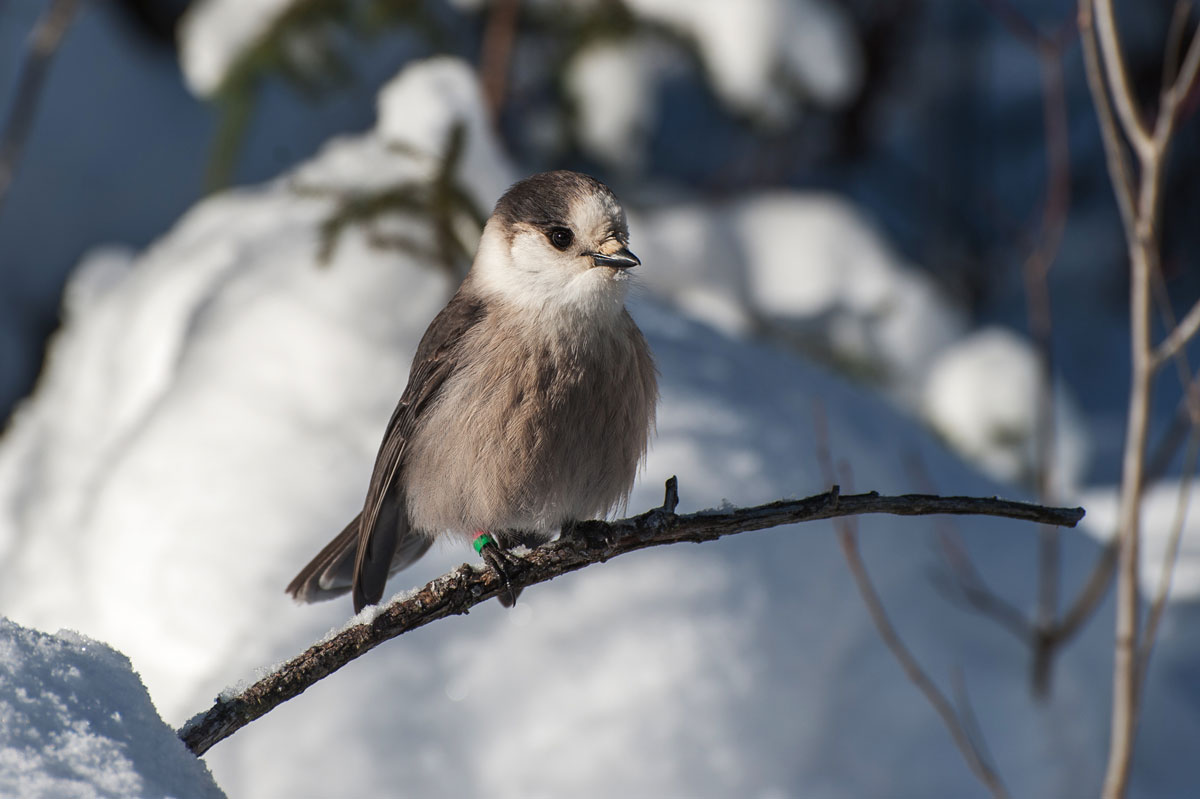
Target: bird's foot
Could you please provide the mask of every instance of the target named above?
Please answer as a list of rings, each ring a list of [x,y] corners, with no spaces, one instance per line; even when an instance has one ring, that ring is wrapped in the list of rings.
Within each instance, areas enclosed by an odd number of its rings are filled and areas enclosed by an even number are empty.
[[[497,597],[502,605],[506,607],[514,606],[521,591],[520,587],[514,590],[509,575],[509,570],[514,564],[514,558],[506,551],[502,549],[488,533],[480,532],[473,541],[473,546],[476,551],[497,574],[504,585],[504,589]]]
[[[561,537],[574,539],[589,547],[611,548],[615,544],[617,536],[614,534],[612,526],[603,521],[595,520],[569,520],[562,525]]]

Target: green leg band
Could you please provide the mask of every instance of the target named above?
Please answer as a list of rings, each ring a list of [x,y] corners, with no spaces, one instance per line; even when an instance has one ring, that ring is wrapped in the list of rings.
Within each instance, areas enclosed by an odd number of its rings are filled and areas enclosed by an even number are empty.
[[[481,554],[483,548],[490,544],[495,544],[494,540],[487,532],[482,532],[473,540],[473,546],[477,554]]]

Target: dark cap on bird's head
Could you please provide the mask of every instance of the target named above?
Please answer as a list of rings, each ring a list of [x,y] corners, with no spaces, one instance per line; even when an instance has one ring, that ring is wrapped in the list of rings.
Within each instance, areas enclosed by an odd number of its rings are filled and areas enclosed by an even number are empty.
[[[599,200],[612,219],[615,228],[613,232],[628,236],[625,214],[614,194],[605,184],[588,175],[566,170],[558,170],[533,175],[514,184],[498,201],[493,213],[510,223],[523,222],[539,226],[564,223],[571,215],[572,204],[594,198]]]
[[[511,235],[522,228],[531,227],[540,230],[558,250],[566,252],[577,241],[588,251],[579,253],[591,257],[594,265],[622,269],[638,265],[640,261],[627,249],[629,234],[625,212],[611,190],[603,183],[589,175],[565,170],[559,170],[534,175],[513,185],[498,201],[492,217],[503,223]]]

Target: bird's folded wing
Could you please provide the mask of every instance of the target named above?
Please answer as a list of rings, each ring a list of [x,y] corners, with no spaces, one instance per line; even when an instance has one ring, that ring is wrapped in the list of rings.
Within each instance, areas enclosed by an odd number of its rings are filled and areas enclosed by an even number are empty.
[[[354,593],[356,610],[360,600],[367,604],[377,601],[388,577],[399,534],[416,534],[404,524],[404,500],[398,481],[403,465],[406,447],[423,413],[436,398],[455,365],[458,346],[467,332],[482,320],[484,315],[483,302],[476,296],[466,295],[461,288],[425,331],[413,361],[407,386],[391,417],[377,456],[360,520],[360,529],[355,564]]]

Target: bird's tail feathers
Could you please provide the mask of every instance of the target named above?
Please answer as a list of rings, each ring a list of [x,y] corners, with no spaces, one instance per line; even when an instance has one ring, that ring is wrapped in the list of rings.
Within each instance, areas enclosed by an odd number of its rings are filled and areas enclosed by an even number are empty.
[[[298,601],[308,603],[332,599],[348,592],[352,587],[354,560],[357,551],[360,514],[357,514],[342,531],[319,552],[297,575],[285,589]]]
[[[297,574],[285,590],[299,602],[312,603],[336,598],[351,591],[355,583],[355,569],[359,546],[360,513]],[[367,604],[378,601],[389,576],[411,565],[428,550],[432,542],[430,537],[412,530],[406,524],[400,536],[382,536],[391,539],[394,550],[391,554],[389,568],[373,575],[363,587],[372,589],[362,597],[374,596]],[[379,536],[372,536],[372,544],[385,544],[388,542],[374,540]],[[387,562],[387,553],[380,551],[379,555]],[[387,519],[393,526],[396,520]],[[356,591],[356,605],[359,598]]]

